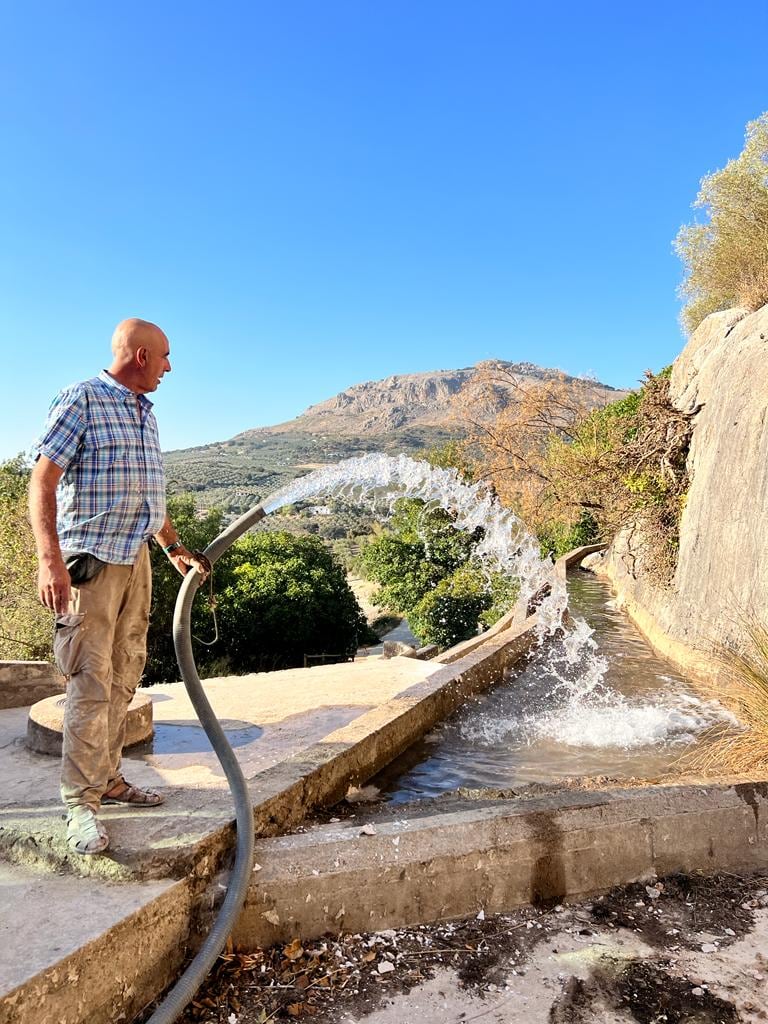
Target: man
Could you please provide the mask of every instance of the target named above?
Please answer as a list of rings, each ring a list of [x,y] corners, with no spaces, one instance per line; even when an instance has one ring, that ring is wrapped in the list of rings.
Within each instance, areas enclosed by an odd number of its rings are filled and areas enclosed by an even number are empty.
[[[67,839],[71,849],[83,855],[106,850],[110,839],[96,815],[102,801],[147,807],[161,804],[162,795],[130,785],[121,775],[120,762],[128,708],[144,668],[151,592],[151,576],[148,541],[153,536],[182,575],[194,567],[205,578],[211,568],[206,558],[185,549],[166,513],[164,475],[156,421],[147,394],[156,390],[165,374],[171,371],[169,341],[159,327],[137,318],[120,322],[112,338],[113,363],[107,371],[63,390],[52,403],[45,429],[36,447],[38,455],[30,480],[30,515],[39,561],[39,598],[57,616],[54,649],[60,669],[69,677],[64,724],[61,793],[68,810]]]

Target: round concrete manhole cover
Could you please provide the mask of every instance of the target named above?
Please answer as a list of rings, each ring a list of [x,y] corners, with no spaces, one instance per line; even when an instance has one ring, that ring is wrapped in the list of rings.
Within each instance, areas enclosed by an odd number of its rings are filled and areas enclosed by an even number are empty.
[[[55,695],[39,701],[30,708],[27,724],[26,746],[33,751],[54,756],[61,755],[64,713],[66,705],[66,696]],[[153,735],[153,714],[151,698],[147,694],[135,693],[128,710],[125,747],[129,747],[147,740]]]

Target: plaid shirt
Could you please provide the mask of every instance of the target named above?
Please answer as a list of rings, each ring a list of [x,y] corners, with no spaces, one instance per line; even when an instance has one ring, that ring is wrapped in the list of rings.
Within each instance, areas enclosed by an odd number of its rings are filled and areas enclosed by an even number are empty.
[[[64,470],[57,492],[57,530],[62,550],[69,552],[88,552],[111,564],[133,564],[143,543],[161,528],[166,514],[164,472],[156,422],[151,403],[144,395],[138,396],[102,370],[99,376],[66,388],[53,400],[44,432],[36,444],[36,450]]]

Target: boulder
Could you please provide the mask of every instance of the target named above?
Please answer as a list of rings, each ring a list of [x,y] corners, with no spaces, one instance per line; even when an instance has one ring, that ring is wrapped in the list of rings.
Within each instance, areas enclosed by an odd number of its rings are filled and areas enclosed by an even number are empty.
[[[765,621],[768,607],[768,349],[768,305],[753,313],[740,309],[713,313],[700,325],[673,366],[669,394],[675,406],[691,418],[693,429],[687,464],[691,481],[681,521],[678,563],[674,579],[667,588],[654,583],[637,570],[636,541],[629,530],[619,534],[603,560],[621,604],[626,607],[655,645],[684,667],[706,677],[718,672],[710,653],[713,645],[737,643],[744,638],[747,616],[754,615]]]
[[[416,648],[403,642],[390,640],[391,641],[384,641],[383,645],[382,658],[389,659],[396,657],[405,657],[414,658],[418,655]]]
[[[603,561],[603,554],[600,552],[594,552],[591,554],[586,556],[580,563],[580,568],[592,572],[597,572]]]

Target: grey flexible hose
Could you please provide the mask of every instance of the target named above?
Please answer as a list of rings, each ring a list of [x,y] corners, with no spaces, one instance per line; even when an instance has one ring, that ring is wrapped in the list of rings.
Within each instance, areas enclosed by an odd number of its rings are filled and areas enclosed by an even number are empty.
[[[186,574],[180,588],[175,607],[173,625],[174,644],[181,675],[194,708],[225,772],[234,801],[236,814],[236,854],[225,898],[212,928],[196,955],[168,994],[149,1019],[147,1024],[173,1024],[193,997],[213,965],[225,944],[244,903],[252,872],[254,845],[253,811],[247,785],[235,755],[204,693],[194,659],[191,640],[191,610],[195,594],[201,582],[199,572],[192,570]],[[212,564],[244,533],[267,515],[259,504],[235,521],[206,548],[205,553]]]

